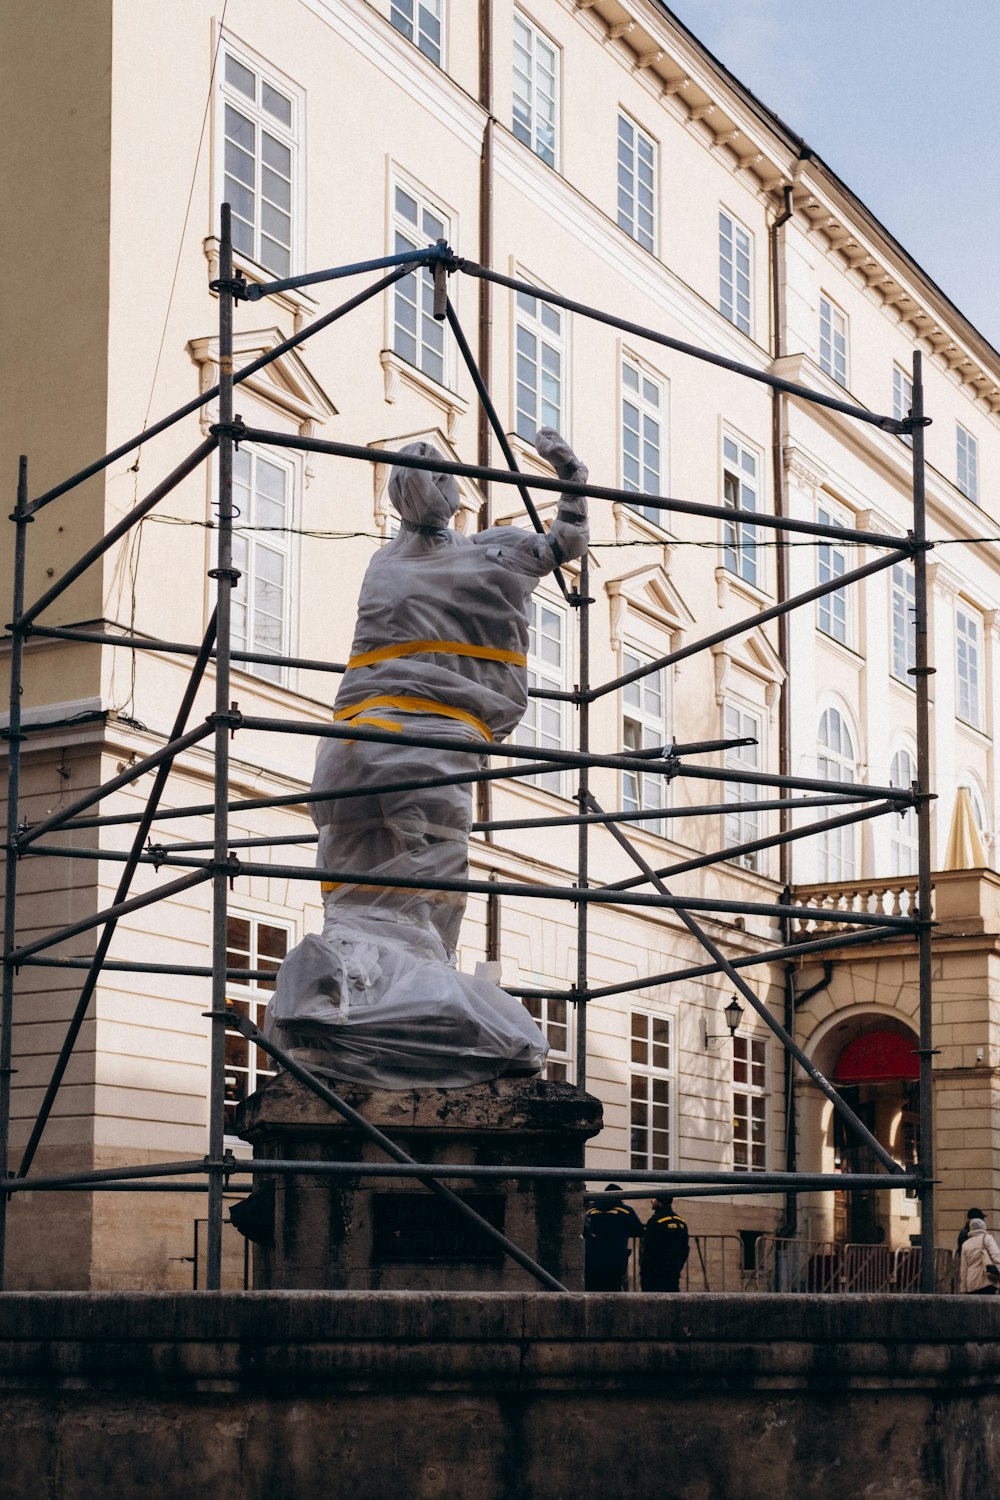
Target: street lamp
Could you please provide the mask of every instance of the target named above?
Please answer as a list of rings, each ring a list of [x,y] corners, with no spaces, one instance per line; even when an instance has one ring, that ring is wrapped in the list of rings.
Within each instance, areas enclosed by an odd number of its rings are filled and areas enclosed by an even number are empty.
[[[720,1034],[710,1035],[707,1031],[707,1022],[706,1026],[704,1043],[706,1050],[712,1041],[730,1039],[734,1037],[744,1014],[744,1008],[734,994],[730,1001],[723,1009],[723,1013],[728,1030],[728,1034]]]

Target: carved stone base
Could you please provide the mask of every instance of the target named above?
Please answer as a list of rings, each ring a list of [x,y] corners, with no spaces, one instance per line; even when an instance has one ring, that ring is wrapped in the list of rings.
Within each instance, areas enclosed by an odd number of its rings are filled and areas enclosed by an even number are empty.
[[[380,1289],[521,1291],[537,1287],[537,1281],[462,1216],[413,1178],[303,1175],[255,1178],[259,1195],[252,1234],[255,1289]],[[506,1078],[461,1089],[382,1090],[334,1080],[331,1085],[344,1100],[420,1162],[442,1164],[583,1166],[585,1142],[602,1128],[601,1102],[571,1085],[532,1078]],[[527,1181],[456,1179],[447,1183],[570,1290],[580,1290],[583,1279],[583,1183],[552,1179]],[[237,1134],[253,1143],[255,1159],[386,1163],[386,1154],[290,1074],[281,1073],[243,1103],[237,1117]]]

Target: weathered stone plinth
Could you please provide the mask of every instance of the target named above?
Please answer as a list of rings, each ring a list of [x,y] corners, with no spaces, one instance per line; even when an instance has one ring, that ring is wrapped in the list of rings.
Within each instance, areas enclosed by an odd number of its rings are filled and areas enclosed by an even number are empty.
[[[254,1286],[258,1289],[380,1289],[520,1291],[537,1287],[534,1277],[412,1177],[324,1177],[302,1173],[276,1177],[273,1244],[254,1244]],[[382,1090],[341,1082],[331,1084],[343,1099],[418,1161],[438,1164],[583,1166],[585,1142],[602,1128],[600,1101],[568,1084],[513,1078],[456,1089]],[[569,1289],[581,1289],[583,1274],[583,1182],[448,1179],[449,1185]],[[237,1133],[253,1144],[256,1159],[385,1163],[389,1159],[379,1147],[291,1075],[283,1072],[243,1103],[237,1118]]]

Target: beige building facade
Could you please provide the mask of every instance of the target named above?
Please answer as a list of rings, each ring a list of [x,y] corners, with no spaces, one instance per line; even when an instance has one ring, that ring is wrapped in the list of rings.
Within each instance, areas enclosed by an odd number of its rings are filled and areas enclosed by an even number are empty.
[[[908,441],[544,300],[557,293],[753,369],[893,417],[908,414],[913,352],[924,354],[930,561],[932,865],[941,870],[962,787],[990,868],[938,877],[935,958],[937,1244],[951,1244],[968,1202],[999,1210],[996,851],[1000,569],[993,486],[1000,481],[1000,358],[843,183],[653,0],[280,0],[276,4],[87,0],[65,27],[54,9],[15,0],[3,17],[8,197],[24,209],[3,219],[4,333],[16,372],[0,409],[0,468],[12,492],[21,452],[32,498],[217,383],[219,205],[232,203],[238,269],[251,283],[361,261],[446,238],[458,255],[538,287],[537,298],[455,274],[448,289],[521,468],[543,473],[529,440],[539,424],[560,427],[601,485],[635,492],[634,504],[593,501],[589,678],[601,685],[871,559],[877,550],[827,538],[778,547],[772,529],[643,506],[643,493],[905,537],[913,522]],[[591,787],[603,807],[650,811],[629,835],[648,864],[661,869],[778,832],[778,812],[758,812],[728,769],[909,787],[916,768],[912,569],[902,564],[704,650],[594,701],[590,745],[611,754],[657,743],[751,739],[755,744],[699,757],[718,778],[660,780],[596,768]],[[865,1168],[812,1084],[790,1083],[781,1046],[749,1010],[731,1043],[720,1014],[732,990],[718,974],[662,985],[644,979],[704,963],[704,954],[671,911],[594,904],[589,918],[587,985],[619,991],[588,1003],[586,1085],[602,1099],[606,1123],[587,1156],[598,1174],[633,1166],[697,1171]],[[211,906],[205,883],[122,918],[34,1163],[41,1173],[201,1158],[207,1151]],[[242,448],[236,462],[238,592],[233,647],[299,663],[237,663],[232,692],[243,714],[324,726],[351,640],[361,573],[391,529],[386,468],[274,445]],[[409,276],[240,385],[235,408],[250,427],[388,449],[425,437],[457,461],[503,465],[452,337],[431,317],[425,282]],[[159,749],[170,736],[193,654],[73,642],[34,633],[25,648],[22,820],[32,825]],[[893,1034],[917,1045],[916,951],[910,940],[745,969],[756,993],[903,1163],[917,1151],[909,1063],[884,1077],[838,1068],[850,1044]],[[198,646],[212,611],[217,467],[209,458],[71,586],[37,623]],[[10,1213],[9,1284],[20,1286],[190,1286],[203,1198],[174,1193],[17,1194]],[[315,750],[309,735],[239,732],[233,743],[233,799],[290,798],[289,806],[233,810],[231,839],[281,839],[230,892],[230,969],[266,970],[321,919],[316,884],[264,869],[312,863],[311,824],[301,805]],[[678,875],[675,888],[688,897],[772,905],[786,886],[797,905],[912,910],[917,836],[912,811]],[[32,601],[194,450],[219,416],[213,401],[39,511],[28,535],[27,600]],[[53,833],[18,864],[19,945],[112,906],[134,823]],[[550,1036],[550,1076],[578,1075],[571,990],[578,976],[573,906],[506,896],[499,905],[499,956],[506,985],[555,993],[531,1002]],[[693,1231],[907,1244],[920,1227],[916,1199],[801,1195],[794,1221],[782,1195],[686,1200]],[[28,1139],[94,946],[93,929],[56,947],[60,967],[22,966],[15,1000],[12,1166]],[[559,823],[474,839],[472,876],[565,887],[577,871],[577,827]],[[372,276],[307,286],[236,306],[237,369],[354,296]],[[213,762],[209,738],[179,755],[162,806],[198,810],[153,824],[151,843],[211,857]],[[535,686],[570,691],[579,680],[579,613],[550,585],[536,594],[530,665]],[[491,820],[572,817],[572,772],[494,786]],[[756,954],[796,936],[771,915],[714,913],[704,923],[730,959]],[[460,525],[525,521],[514,490],[463,480]],[[577,729],[568,703],[536,698],[518,738],[571,749]],[[591,834],[590,878],[610,884],[635,870],[608,832]],[[253,1089],[266,1060],[234,1038],[226,1065],[231,1104]],[[474,898],[462,934],[463,968],[487,956],[494,913]],[[101,813],[138,814],[151,777],[106,796]],[[234,980],[232,996],[259,1020],[269,989]],[[196,726],[214,707],[210,668],[189,719]],[[171,873],[144,864],[133,889],[152,890]],[[127,966],[173,964],[171,976]]]

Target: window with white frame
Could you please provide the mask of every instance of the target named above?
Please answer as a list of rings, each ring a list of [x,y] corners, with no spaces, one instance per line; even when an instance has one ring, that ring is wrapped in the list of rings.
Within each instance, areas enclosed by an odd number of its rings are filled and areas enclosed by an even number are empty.
[[[556,166],[559,57],[556,48],[520,13],[515,11],[513,19],[513,116],[512,127],[514,135],[550,166]]]
[[[390,19],[393,26],[412,42],[438,66],[442,63],[443,12],[444,0],[391,0]]]
[[[819,725],[817,763],[819,779],[835,782],[852,783],[856,780],[857,765],[852,738],[844,717],[836,707],[830,707],[822,714]],[[833,883],[854,877],[856,865],[856,834],[853,826],[823,830],[818,841],[819,881]]]
[[[618,224],[643,247],[651,251],[655,248],[656,188],[656,148],[654,142],[626,115],[619,113],[617,147]]]
[[[767,1077],[768,1049],[766,1041],[737,1035],[733,1039],[733,1170],[738,1171],[764,1171],[767,1166],[768,1123],[768,1100]]]
[[[756,453],[732,436],[723,434],[723,503],[726,508],[755,513],[759,508],[759,461]],[[753,586],[761,587],[763,570],[758,557],[759,527],[744,520],[727,520],[723,524],[723,561],[726,569]]]
[[[290,946],[290,925],[231,910],[227,917],[227,970],[245,972],[246,979],[231,975],[227,981],[227,997],[237,1011],[259,1028],[263,1028],[265,1008],[274,990],[274,979],[267,977],[252,977],[255,972],[275,975]],[[225,1117],[227,1134],[233,1131],[237,1107],[268,1077],[274,1076],[275,1068],[271,1058],[240,1034],[227,1032],[225,1042]]]
[[[738,703],[728,700],[724,706],[724,736],[727,740],[746,739],[756,743],[731,747],[724,752],[725,768],[757,773],[761,768],[761,743],[762,732],[760,716]],[[724,786],[724,799],[727,807],[724,834],[726,848],[760,839],[762,831],[762,813],[742,806],[760,799],[760,788],[752,783],[726,782]],[[734,862],[749,870],[760,871],[762,851],[752,851],[735,856]]]
[[[294,472],[292,466],[245,445],[233,454],[233,502],[237,514],[233,538],[233,562],[241,575],[232,594],[231,630],[233,649],[282,655],[289,652],[291,644],[291,585]],[[279,664],[247,663],[242,667],[256,676],[282,683],[286,670]]]
[[[890,839],[890,874],[894,876],[909,875],[917,872],[917,815],[914,807],[892,817]],[[890,768],[890,785],[909,791],[916,778],[916,768],[914,758],[906,748],[900,748],[894,754]]]
[[[564,432],[565,398],[565,333],[566,314],[539,298],[518,290],[515,305],[515,430],[520,437],[533,444],[538,429],[546,425]]]
[[[633,1011],[630,1018],[631,1044],[630,1080],[630,1167],[634,1169],[668,1169],[671,1165],[671,1117],[673,1074],[671,1023],[669,1017],[644,1011]]]
[[[981,654],[982,636],[982,619],[961,602],[956,606],[956,713],[959,718],[973,727],[981,728],[983,719]]]
[[[546,1079],[565,1082],[571,1081],[572,1051],[569,1017],[569,1003],[564,999],[552,996],[525,997],[521,1000],[524,1006],[535,1020],[549,1044],[549,1051],[542,1075]]]
[[[892,675],[898,680],[912,687],[915,680],[910,674],[916,665],[916,624],[915,619],[916,595],[914,574],[911,567],[898,563],[893,565],[891,572],[892,665]]]
[[[430,268],[424,267],[396,283],[393,290],[393,351],[441,385],[446,385],[445,324],[433,318],[433,276]],[[396,183],[393,194],[393,254],[420,249],[440,239],[450,239],[448,218],[410,186]]]
[[[300,101],[286,84],[279,85],[259,67],[224,43],[220,78],[221,100],[221,201],[231,203],[233,248],[278,277],[290,275],[298,255],[295,233]]]
[[[665,393],[663,384],[652,377],[628,357],[622,361],[622,489],[641,494],[659,495],[663,493],[666,468],[665,435]],[[664,515],[657,509],[637,502],[630,507],[657,525],[663,525]]]
[[[568,690],[568,614],[562,607],[536,594],[531,601],[527,658],[528,689]],[[528,705],[515,736],[515,743],[547,749],[568,749],[568,715],[566,701],[529,696]],[[527,778],[533,785],[560,794],[564,791],[564,771],[539,772]]]
[[[957,424],[956,482],[959,490],[968,498],[978,505],[978,439],[960,424]]]
[[[839,384],[846,388],[848,383],[848,319],[842,310],[826,296],[820,296],[820,329],[819,352],[821,368]]]
[[[719,211],[720,310],[727,319],[747,334],[752,334],[752,263],[753,239],[749,231],[725,210]]]
[[[893,365],[893,416],[898,420],[903,421],[910,415],[913,401],[913,390],[912,381],[908,374],[898,365]],[[901,440],[912,447],[912,436],[908,434],[900,434]]]
[[[847,589],[837,589],[820,597],[817,603],[818,630],[840,642],[849,643],[849,600]],[[827,585],[848,572],[848,545],[836,538],[820,537],[817,543],[818,583]],[[845,516],[821,505],[817,512],[817,519],[821,524],[833,526],[846,526]]]
[[[622,687],[622,743],[625,754],[656,748],[662,750],[668,739],[667,719],[668,715],[666,671],[659,668]],[[624,811],[659,810],[666,805],[667,784],[664,775],[637,770],[622,771],[622,807]],[[627,646],[622,649],[621,664],[623,675],[639,670],[648,665],[650,658]],[[662,819],[643,820],[643,825],[655,832],[662,832]]]

